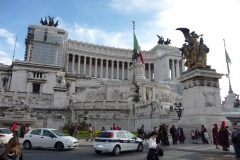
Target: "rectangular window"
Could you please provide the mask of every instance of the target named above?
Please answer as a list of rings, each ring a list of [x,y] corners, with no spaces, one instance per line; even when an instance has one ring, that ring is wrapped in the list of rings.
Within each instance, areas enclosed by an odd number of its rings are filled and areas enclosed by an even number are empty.
[[[33,83],[33,93],[39,93],[40,91],[40,84],[38,83]]]

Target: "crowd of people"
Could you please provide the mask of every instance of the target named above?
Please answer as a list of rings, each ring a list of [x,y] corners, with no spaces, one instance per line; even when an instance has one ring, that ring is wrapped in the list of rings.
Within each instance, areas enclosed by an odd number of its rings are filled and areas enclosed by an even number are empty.
[[[212,134],[213,142],[216,148],[216,149],[220,149],[219,146],[221,146],[224,152],[225,151],[229,151],[230,144],[229,142],[229,138],[231,135],[234,150],[235,152],[236,157],[240,158],[240,123],[234,123],[234,130],[230,133],[229,128],[224,120],[222,122],[219,128],[216,122],[213,125]],[[142,125],[140,129],[137,129],[138,133],[138,137],[143,139],[144,140],[149,139],[149,150],[147,158],[149,160],[158,160],[157,151],[157,147],[161,146],[161,145],[165,146],[169,146],[168,131],[168,126],[164,124],[159,126],[159,127],[160,128],[154,127],[152,132],[145,132],[144,129],[144,125]],[[210,137],[208,134],[207,130],[204,125],[201,125],[201,130],[199,131],[197,127],[195,130],[191,130],[191,134],[192,144],[198,144],[202,142],[204,144],[209,144],[209,141]],[[179,140],[179,144],[184,144],[185,139],[186,139],[183,128],[179,125],[177,129],[174,124],[169,130],[170,135],[171,133],[172,141],[172,145],[177,145]]]
[[[24,138],[24,136],[27,132],[31,130],[31,128],[29,124],[28,126],[23,123],[23,124],[19,126],[17,123],[13,122],[11,126],[10,125],[10,130],[11,130],[14,136],[15,137],[19,137],[20,135],[20,138]],[[20,128],[20,134],[19,136],[18,131]]]

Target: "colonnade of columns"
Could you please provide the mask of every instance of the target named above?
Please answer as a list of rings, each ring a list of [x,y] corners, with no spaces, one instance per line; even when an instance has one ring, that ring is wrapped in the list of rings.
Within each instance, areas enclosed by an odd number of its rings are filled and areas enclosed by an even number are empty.
[[[128,69],[132,64],[132,62],[128,61],[122,61],[110,59],[101,58],[85,56],[83,55],[68,54],[67,57],[66,71],[69,72],[76,72],[76,74],[80,74],[89,76],[91,77],[102,78],[117,79],[124,80],[129,78],[129,69]],[[153,79],[154,69],[154,63],[146,63],[145,66],[145,76],[146,78],[151,80]]]
[[[180,77],[185,70],[184,62],[183,60],[175,59],[169,59],[168,63],[169,65],[168,72],[169,70],[171,74],[169,78],[170,79],[174,80],[175,79]]]

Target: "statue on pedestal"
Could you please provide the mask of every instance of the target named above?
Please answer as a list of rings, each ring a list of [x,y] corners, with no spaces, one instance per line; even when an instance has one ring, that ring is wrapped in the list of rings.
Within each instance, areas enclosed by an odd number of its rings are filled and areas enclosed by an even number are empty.
[[[182,55],[183,59],[187,59],[186,60],[185,66],[189,68],[187,69],[194,68],[209,68],[211,67],[207,65],[207,58],[206,54],[209,53],[209,48],[204,44],[202,43],[204,42],[202,36],[204,35],[199,35],[194,31],[190,33],[190,30],[187,28],[178,28],[175,30],[179,30],[184,34],[185,40],[187,43],[183,44],[182,48],[179,48],[179,49],[182,53]],[[198,42],[198,38],[201,37],[200,40],[200,42]]]

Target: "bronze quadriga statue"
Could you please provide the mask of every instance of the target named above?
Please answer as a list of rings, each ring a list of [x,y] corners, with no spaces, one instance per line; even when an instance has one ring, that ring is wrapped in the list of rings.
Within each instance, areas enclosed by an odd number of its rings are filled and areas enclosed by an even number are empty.
[[[205,55],[209,52],[209,48],[202,42],[204,42],[202,36],[204,35],[199,35],[194,31],[190,33],[190,30],[187,28],[178,28],[175,30],[179,30],[184,34],[185,40],[187,43],[183,44],[182,48],[180,48],[178,49],[182,52],[182,56],[185,60],[186,58],[185,66],[189,68],[187,69],[196,68],[209,68],[211,67],[207,65],[207,55]],[[200,41],[198,42],[199,37],[200,37]]]

